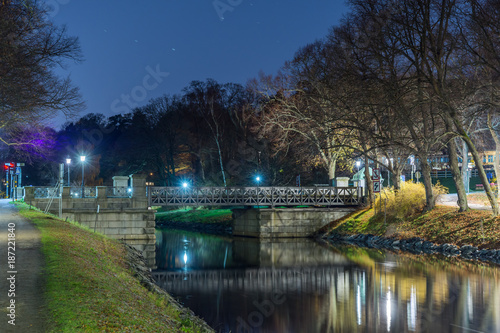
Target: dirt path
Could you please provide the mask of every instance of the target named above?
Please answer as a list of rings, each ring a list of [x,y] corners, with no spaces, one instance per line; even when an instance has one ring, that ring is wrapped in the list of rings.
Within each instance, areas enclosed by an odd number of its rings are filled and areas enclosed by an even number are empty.
[[[16,208],[5,199],[0,201],[0,327],[0,332],[45,332],[43,285],[43,269],[44,259],[41,252],[41,239],[40,232],[29,222],[17,214]],[[15,225],[15,265],[13,269],[9,267],[8,258],[8,250],[13,251],[9,248],[9,226]],[[15,326],[9,324],[11,310],[7,308],[13,299],[15,303]],[[10,292],[11,285],[7,278],[15,277],[15,295]]]

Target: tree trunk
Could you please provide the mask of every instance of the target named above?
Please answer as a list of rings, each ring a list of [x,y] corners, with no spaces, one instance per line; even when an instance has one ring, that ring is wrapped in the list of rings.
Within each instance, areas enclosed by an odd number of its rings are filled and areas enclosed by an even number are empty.
[[[435,198],[432,187],[432,183],[431,174],[430,175],[431,168],[427,160],[427,156],[419,156],[421,160],[421,168],[424,186],[425,186],[426,200],[426,204],[425,211],[429,211],[435,208]]]
[[[369,171],[369,159],[366,154],[365,157],[365,172],[364,170],[365,178],[366,193],[368,200],[368,204],[370,208],[373,208],[373,202],[374,197],[373,188],[373,184]]]
[[[462,153],[463,158],[462,161],[462,179],[464,184],[464,188],[466,192],[470,192],[470,181],[468,171],[468,148],[466,142],[462,140],[462,146],[463,144]]]
[[[397,168],[391,172],[391,179],[394,189],[396,192],[400,190],[401,184],[401,171]]]
[[[465,140],[474,159],[477,167],[479,176],[485,190],[492,209],[493,216],[498,216],[499,208],[498,203],[495,196],[492,191],[484,169],[482,162],[481,157],[478,152],[471,140],[464,132],[465,136]]]
[[[450,167],[455,185],[456,185],[457,193],[458,198],[459,212],[463,212],[468,210],[467,195],[465,189],[464,184],[461,173],[459,168],[458,161],[457,146],[454,138],[449,140],[447,145],[450,164]]]
[[[336,163],[336,159],[332,159],[334,160],[329,160],[328,167],[329,187],[330,186],[333,184],[333,180],[335,179]]]
[[[218,150],[219,159],[219,163],[223,180],[224,187],[226,187],[227,186],[225,172],[223,164],[221,148],[220,144],[218,139],[216,137],[216,142]]]
[[[488,127],[491,135],[494,140],[495,144],[494,168],[497,187],[496,195],[498,198],[498,189],[500,173],[500,140],[494,128],[493,127],[491,117],[491,111],[492,113],[491,109],[488,113],[487,122]]]
[[[457,191],[459,210],[459,212],[463,212],[468,210],[467,195],[461,173],[458,164],[458,160],[457,145],[454,137],[449,139],[447,145],[450,167],[452,175]],[[453,132],[453,122],[447,117],[445,117],[446,130],[449,132]]]
[[[457,116],[453,111],[448,116],[453,123],[454,123],[457,130],[463,139],[466,143],[469,149],[476,164],[478,171],[479,176],[483,185],[483,187],[486,193],[492,209],[493,216],[498,216],[499,210],[498,203],[495,196],[492,191],[484,169],[481,158],[474,144],[466,132]]]

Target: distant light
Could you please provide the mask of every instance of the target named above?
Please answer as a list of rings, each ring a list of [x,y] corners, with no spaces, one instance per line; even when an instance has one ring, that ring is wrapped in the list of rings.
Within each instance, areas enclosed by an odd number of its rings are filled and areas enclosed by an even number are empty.
[[[71,163],[71,159],[69,158],[66,159],[66,164],[70,165],[69,164]]]
[[[184,253],[183,259],[185,264],[187,263],[187,258],[188,260],[187,253]]]
[[[183,182],[182,186],[183,188],[187,188],[188,187],[188,183],[187,182]]]
[[[80,156],[81,163],[82,162],[84,162],[86,158],[86,156]]]
[[[259,183],[261,179],[258,175],[256,178],[257,183],[258,181]]]
[[[128,188],[128,191],[129,193],[133,191],[132,190],[131,188]]]
[[[361,162],[360,161],[356,161],[356,166],[359,168],[361,164]]]

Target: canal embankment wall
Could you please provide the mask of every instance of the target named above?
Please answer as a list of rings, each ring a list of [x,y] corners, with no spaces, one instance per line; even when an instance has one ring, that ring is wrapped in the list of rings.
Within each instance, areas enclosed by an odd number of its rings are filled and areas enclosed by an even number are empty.
[[[233,221],[234,219],[233,232],[233,236],[240,236],[262,238],[287,238],[310,237],[323,227],[332,221],[337,220],[355,211],[357,207],[340,207],[336,208],[265,208],[233,209]]]
[[[56,215],[64,219],[78,222],[91,230],[102,233],[110,238],[123,241],[141,251],[151,267],[155,267],[155,211],[149,208],[146,193],[146,177],[142,175],[133,175],[130,180],[132,193],[126,197],[116,197],[110,196],[114,188],[102,186],[96,187],[96,197],[76,197],[72,196],[70,187],[62,187],[62,196],[54,198],[37,198],[34,193],[35,188],[26,186],[24,201],[29,204],[41,210]]]

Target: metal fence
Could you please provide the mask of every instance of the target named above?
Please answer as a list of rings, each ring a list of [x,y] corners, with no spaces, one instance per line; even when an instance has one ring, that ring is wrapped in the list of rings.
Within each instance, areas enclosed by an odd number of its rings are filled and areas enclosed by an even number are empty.
[[[149,187],[148,191],[149,205],[154,206],[270,206],[329,206],[358,205],[361,203],[361,193],[360,188],[352,187],[201,187],[193,188],[171,187]]]
[[[128,187],[107,187],[106,190],[106,196],[109,198],[127,198],[131,197],[132,193],[132,189]]]
[[[36,187],[34,191],[34,198],[40,199],[47,198],[56,197],[60,197],[60,193],[56,187]]]
[[[93,198],[97,197],[97,188],[95,187],[84,187],[83,190],[83,198]],[[70,192],[70,197],[73,198],[82,198],[82,187],[71,187]]]

